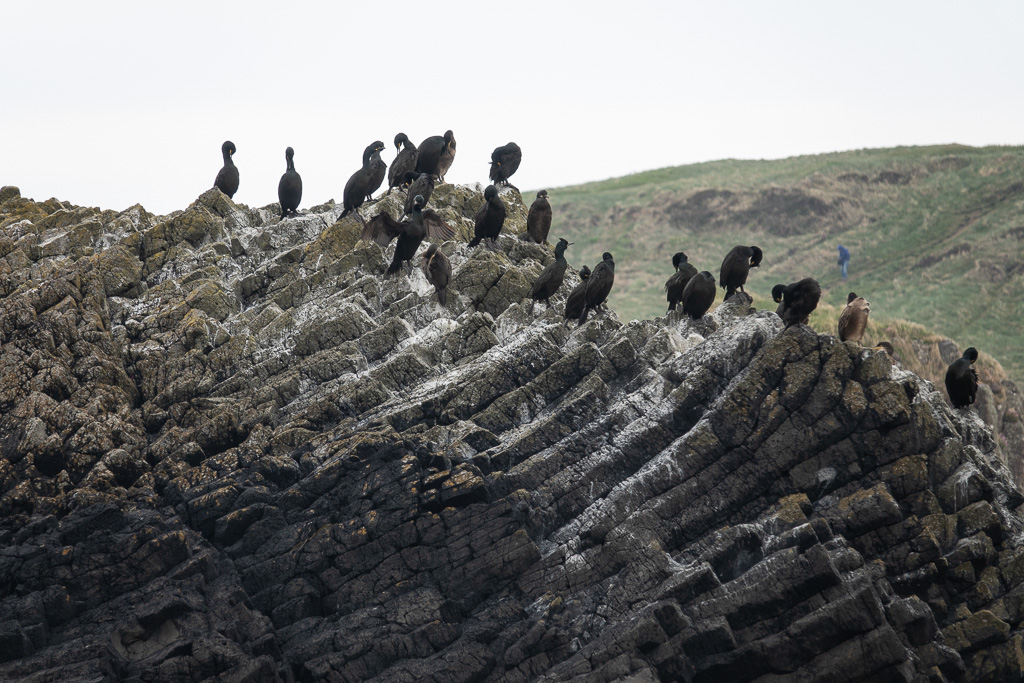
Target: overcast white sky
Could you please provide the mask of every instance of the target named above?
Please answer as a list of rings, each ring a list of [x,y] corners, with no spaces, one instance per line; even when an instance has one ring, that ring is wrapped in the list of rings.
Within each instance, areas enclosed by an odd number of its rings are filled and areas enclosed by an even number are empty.
[[[386,162],[394,158],[393,137],[401,130],[416,142],[452,128],[459,146],[448,180],[461,183],[485,181],[491,149],[514,139],[525,155],[513,183],[524,190],[573,184],[655,168],[725,158],[770,158],[859,148],[956,142],[975,145],[1024,143],[1023,2],[643,2],[403,2],[207,2],[24,2],[4,4],[0,84],[0,184],[15,184],[36,200],[53,196],[82,205],[121,209],[138,202],[158,214],[184,207],[211,185],[221,165],[220,145],[226,138],[236,142],[241,181],[235,200],[258,207],[273,202],[289,144],[304,183],[303,207],[337,199],[366,145],[379,138],[387,144]]]

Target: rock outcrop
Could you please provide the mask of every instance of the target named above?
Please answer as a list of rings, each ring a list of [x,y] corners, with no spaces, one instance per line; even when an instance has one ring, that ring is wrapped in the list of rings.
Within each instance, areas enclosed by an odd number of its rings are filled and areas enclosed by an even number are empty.
[[[0,678],[30,680],[725,681],[1018,681],[1024,668],[1024,552],[1016,510],[1023,500],[975,411],[953,412],[929,383],[891,366],[886,356],[798,327],[783,333],[778,317],[734,301],[697,323],[675,318],[621,323],[612,312],[577,328],[526,299],[531,281],[553,257],[550,249],[518,240],[527,212],[515,190],[503,193],[511,214],[498,252],[465,247],[481,193],[443,184],[431,199],[463,240],[442,245],[455,270],[446,307],[440,307],[421,272],[382,281],[386,260],[378,246],[357,241],[361,223],[330,203],[280,222],[276,205],[251,210],[212,190],[183,211],[159,218],[136,206],[119,213],[23,199],[6,187],[0,196]],[[400,193],[367,208],[398,213]]]

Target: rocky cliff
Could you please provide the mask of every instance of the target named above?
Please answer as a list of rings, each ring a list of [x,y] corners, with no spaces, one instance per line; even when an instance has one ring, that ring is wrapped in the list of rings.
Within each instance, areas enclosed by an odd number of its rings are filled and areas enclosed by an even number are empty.
[[[783,334],[776,316],[731,302],[700,322],[660,319],[622,324],[612,312],[577,329],[524,298],[533,278],[553,257],[549,249],[503,236],[497,253],[464,245],[480,193],[443,185],[432,200],[464,239],[443,245],[455,269],[447,307],[439,306],[421,273],[382,281],[386,258],[378,246],[357,241],[360,223],[330,203],[281,222],[275,206],[252,210],[210,190],[184,211],[158,218],[137,205],[121,213],[22,199],[11,189],[0,197],[0,678],[29,680],[734,681],[1019,680],[1024,669],[1024,566],[1018,493],[975,411],[953,412],[929,383],[891,366],[887,357],[798,327]],[[526,212],[517,192],[507,191],[511,233],[522,231]],[[368,208],[396,210],[400,195]]]

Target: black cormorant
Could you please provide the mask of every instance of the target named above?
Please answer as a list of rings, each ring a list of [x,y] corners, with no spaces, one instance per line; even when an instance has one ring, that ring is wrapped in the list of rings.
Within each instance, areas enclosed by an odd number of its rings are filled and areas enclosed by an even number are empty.
[[[434,239],[442,241],[454,239],[456,233],[432,210],[423,210],[424,203],[422,196],[415,196],[414,201],[414,208],[411,219],[397,221],[383,211],[366,223],[360,238],[367,241],[373,240],[385,248],[396,236],[398,240],[393,260],[386,273],[391,275],[397,272],[403,263],[411,260],[423,239],[428,236]]]
[[[782,294],[781,311],[780,315],[787,329],[791,326],[797,324],[808,324],[810,315],[816,308],[820,300],[821,290],[817,281],[812,278],[805,278],[782,288]],[[776,285],[772,292],[774,300],[777,293],[779,285]]]
[[[970,347],[964,352],[963,356],[949,365],[945,378],[945,385],[954,408],[962,408],[972,405],[975,401],[978,385],[977,373],[972,366],[978,359],[978,352],[974,347]]]
[[[606,301],[614,282],[614,261],[611,253],[605,252],[602,256],[602,261],[594,269],[592,275],[588,278],[584,295],[584,305],[579,317],[579,325],[585,324],[589,309],[598,307]]]
[[[233,154],[236,153],[236,148],[233,142],[229,141],[225,141],[222,145],[223,166],[218,173],[215,180],[214,186],[230,198],[236,193],[239,185],[239,172],[232,159]]]
[[[527,219],[527,229],[521,239],[544,245],[550,229],[552,217],[552,210],[548,198],[548,193],[545,189],[537,193],[535,201],[530,206]]]
[[[701,271],[690,279],[684,288],[680,300],[680,306],[684,314],[688,315],[692,320],[698,320],[704,316],[714,302],[717,292],[713,275],[708,271]]]
[[[434,189],[434,178],[428,173],[423,173],[417,174],[411,171],[406,174],[406,180],[409,184],[404,210],[405,215],[411,214],[413,210],[413,203],[414,199],[417,195],[421,195],[424,200],[424,206],[428,203]]]
[[[279,200],[281,207],[281,219],[285,218],[288,213],[297,214],[297,208],[301,200],[302,192],[302,183],[300,175],[296,172],[293,160],[294,152],[293,148],[287,146],[286,155],[287,170],[280,179],[278,190]]]
[[[774,302],[778,304],[776,311],[777,315],[782,319],[785,308],[783,301],[783,296],[786,286],[783,284],[776,284],[772,290],[772,298]]]
[[[478,211],[475,217],[474,237],[469,243],[469,248],[477,245],[484,239],[488,239],[494,249],[497,244],[496,240],[502,229],[506,215],[506,208],[503,202],[498,196],[498,192],[494,185],[489,185],[486,189],[484,194],[485,202]]]
[[[554,251],[555,261],[544,268],[534,284],[530,293],[531,301],[531,315],[536,301],[543,300],[547,308],[550,308],[549,298],[557,292],[563,281],[567,263],[564,257],[564,251],[572,244],[563,238],[559,238]]]
[[[339,219],[356,210],[379,188],[383,181],[386,166],[380,157],[380,153],[384,148],[384,144],[380,141],[376,141],[364,150],[363,161],[363,166],[352,175],[346,184],[343,195],[344,210]]]
[[[515,142],[510,142],[505,145],[498,147],[492,151],[489,178],[495,185],[510,185],[508,178],[514,174],[520,165],[522,154],[521,149]]]
[[[446,290],[452,274],[452,268],[450,262],[445,254],[439,250],[436,244],[431,244],[422,256],[422,262],[421,266],[426,279],[434,286],[438,301],[443,307],[446,303]]]
[[[838,332],[840,341],[851,341],[861,343],[868,321],[870,310],[870,303],[852,291],[848,296],[848,304],[841,313],[838,324]]]
[[[450,129],[442,136],[432,136],[423,141],[418,148],[415,171],[425,173],[429,173],[437,179],[443,181],[444,174],[451,165],[455,154],[455,142],[453,134]]]
[[[743,286],[746,282],[749,270],[753,267],[758,267],[763,257],[763,251],[756,246],[735,246],[726,256],[722,263],[720,274],[719,285],[727,290],[724,300],[727,300],[734,295],[737,288],[745,294]]]
[[[675,310],[679,301],[681,300],[682,293],[690,279],[697,274],[697,270],[693,265],[689,264],[687,255],[683,252],[678,252],[673,257],[672,262],[676,271],[668,280],[665,285],[665,290],[667,294],[668,312]]]
[[[587,280],[589,279],[591,272],[588,266],[584,265],[579,272],[581,282],[571,291],[566,300],[564,316],[566,326],[568,321],[578,319],[584,307]]]
[[[388,171],[389,188],[387,194],[390,194],[391,190],[405,183],[406,173],[414,170],[416,165],[417,148],[404,133],[399,133],[394,140],[397,152],[397,156],[391,164]]]

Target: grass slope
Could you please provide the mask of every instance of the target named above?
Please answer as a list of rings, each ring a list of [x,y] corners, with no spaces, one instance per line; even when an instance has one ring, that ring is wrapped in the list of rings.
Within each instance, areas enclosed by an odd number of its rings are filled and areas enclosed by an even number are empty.
[[[1000,359],[1011,378],[1024,379],[1024,191],[1024,147],[943,146],[854,151],[770,161],[722,161],[656,170],[589,184],[550,190],[554,214],[552,241],[563,236],[576,243],[568,255],[573,266],[597,264],[603,251],[612,251],[616,261],[616,282],[610,303],[625,320],[665,314],[664,282],[671,273],[671,255],[682,249],[697,268],[717,275],[723,257],[734,244],[759,245],[766,254],[761,268],[752,270],[748,290],[767,298],[773,284],[814,276],[823,287],[823,302],[840,308],[851,290],[871,300],[874,318],[912,321],[953,340],[962,348],[972,345]],[[836,261],[839,242],[852,251],[849,281],[842,282]]]

